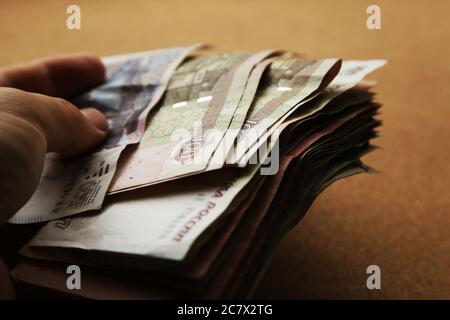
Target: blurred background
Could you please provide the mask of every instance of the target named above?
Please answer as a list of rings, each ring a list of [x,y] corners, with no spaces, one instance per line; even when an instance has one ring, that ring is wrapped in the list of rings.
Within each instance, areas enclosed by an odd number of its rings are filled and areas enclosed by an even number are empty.
[[[54,54],[81,52],[107,55],[182,45],[200,42],[212,44],[217,51],[247,51],[271,48],[281,48],[305,53],[310,57],[340,57],[346,59],[389,59],[389,65],[369,76],[380,83],[375,89],[378,101],[382,103],[383,136],[374,142],[383,149],[365,157],[365,162],[378,170],[379,174],[361,175],[336,183],[321,194],[300,224],[284,238],[257,290],[255,298],[321,298],[450,299],[450,64],[449,25],[450,1],[370,1],[356,0],[272,1],[254,0],[126,1],[98,0],[44,1],[0,0],[0,66],[16,63]],[[381,267],[381,290],[368,290],[366,286],[366,268],[373,263]],[[366,27],[367,7],[373,3],[381,8],[381,30],[370,30]],[[81,30],[66,29],[67,7],[73,3],[81,8]]]

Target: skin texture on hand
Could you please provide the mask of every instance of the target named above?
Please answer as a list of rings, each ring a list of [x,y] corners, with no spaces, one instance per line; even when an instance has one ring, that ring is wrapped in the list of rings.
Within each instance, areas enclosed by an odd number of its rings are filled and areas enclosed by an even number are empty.
[[[56,152],[68,155],[80,154],[93,148],[104,140],[107,134],[107,122],[105,116],[97,110],[88,108],[80,110],[65,99],[78,95],[92,87],[101,84],[105,78],[105,68],[97,57],[84,55],[51,58],[0,70],[0,226],[4,223],[27,202],[37,187],[43,168],[46,152]],[[1,273],[5,266],[0,265],[0,279],[6,279]],[[1,293],[3,287],[0,287],[0,296],[6,296]]]

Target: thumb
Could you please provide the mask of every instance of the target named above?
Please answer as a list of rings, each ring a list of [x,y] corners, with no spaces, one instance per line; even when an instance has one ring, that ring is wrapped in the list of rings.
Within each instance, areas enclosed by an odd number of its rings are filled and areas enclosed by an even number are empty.
[[[4,112],[15,116],[19,119],[26,121],[39,131],[45,139],[47,152],[56,152],[71,155],[84,152],[94,147],[103,141],[107,134],[107,122],[105,116],[99,111],[91,108],[80,110],[69,102],[63,99],[32,93],[10,88],[0,88],[0,112]]]
[[[80,109],[80,112],[86,117],[88,121],[92,123],[94,126],[102,131],[107,131],[108,129],[108,124],[106,118],[104,114],[98,110],[93,108],[86,108],[84,109]]]

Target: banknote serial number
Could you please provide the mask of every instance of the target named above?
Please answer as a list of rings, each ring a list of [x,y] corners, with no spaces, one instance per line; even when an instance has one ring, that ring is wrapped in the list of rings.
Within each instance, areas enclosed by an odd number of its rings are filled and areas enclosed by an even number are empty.
[[[177,314],[180,315],[185,315],[200,316],[206,318],[221,315],[227,316],[228,315],[234,316],[237,315],[272,315],[273,309],[271,304],[223,304],[215,306],[190,306],[186,304],[178,307]]]

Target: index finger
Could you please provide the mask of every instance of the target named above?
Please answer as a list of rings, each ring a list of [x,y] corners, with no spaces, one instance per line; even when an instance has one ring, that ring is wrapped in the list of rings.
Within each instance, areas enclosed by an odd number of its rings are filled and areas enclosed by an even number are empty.
[[[90,55],[69,55],[48,58],[6,68],[0,70],[0,86],[17,88],[26,91],[58,97],[69,98],[82,93],[95,86],[104,82],[105,78],[105,68],[101,61],[98,57]]]

